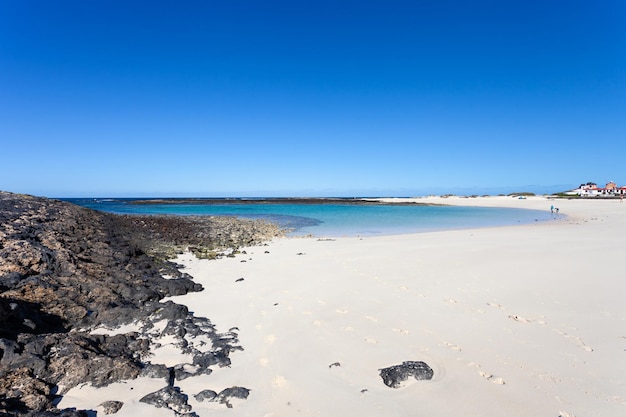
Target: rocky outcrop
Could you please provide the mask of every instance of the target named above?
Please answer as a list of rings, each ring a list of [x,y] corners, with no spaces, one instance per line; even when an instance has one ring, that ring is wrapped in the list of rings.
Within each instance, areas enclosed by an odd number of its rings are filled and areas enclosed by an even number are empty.
[[[236,334],[218,334],[208,319],[193,317],[184,306],[160,302],[164,297],[202,290],[202,288],[166,258],[190,245],[200,252],[233,253],[242,244],[257,244],[281,233],[276,227],[266,223],[233,219],[118,216],[94,211],[59,201],[0,192],[0,415],[20,415],[34,412],[40,415],[85,415],[79,410],[58,410],[53,406],[56,396],[79,384],[86,383],[99,386],[153,372],[169,377],[171,370],[150,364],[145,358],[151,342],[146,335],[157,321],[168,320],[164,331],[181,336],[181,349],[189,349],[197,362],[197,372],[211,373],[209,366],[229,364],[229,351],[238,348]],[[125,324],[142,322],[144,331],[111,336],[91,334],[95,327],[113,328]],[[212,351],[200,351],[184,342],[184,334],[210,334],[214,344]],[[174,378],[183,379],[186,371],[173,369]]]
[[[170,258],[185,249],[189,249],[199,257],[210,258],[217,258],[232,253],[242,246],[251,246],[258,245],[272,238],[283,235],[284,231],[275,224],[262,220],[242,219],[226,216],[116,216],[118,227],[132,231],[132,244],[147,249],[149,253],[159,258]]]

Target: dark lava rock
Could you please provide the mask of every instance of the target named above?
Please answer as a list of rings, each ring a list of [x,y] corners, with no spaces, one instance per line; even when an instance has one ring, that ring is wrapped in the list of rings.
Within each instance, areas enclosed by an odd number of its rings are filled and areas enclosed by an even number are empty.
[[[169,368],[162,364],[146,364],[142,370],[140,374],[141,377],[158,378],[162,379],[169,384],[170,374],[170,368]]]
[[[250,391],[249,389],[242,387],[235,386],[233,387],[227,388],[221,391],[218,395],[220,402],[227,402],[229,398],[247,399],[249,395]]]
[[[229,408],[234,408],[230,402],[230,398],[247,399],[250,390],[246,388],[242,387],[234,387],[226,388],[220,392],[217,396],[216,400],[225,405]]]
[[[243,387],[234,386],[234,387],[227,388],[221,391],[219,394],[212,390],[204,390],[194,396],[196,400],[201,402],[207,400],[207,401],[220,402],[221,404],[225,404],[228,408],[232,408],[232,404],[230,402],[231,398],[243,399],[247,399],[251,390]]]
[[[170,379],[170,371],[144,362],[150,342],[146,337],[136,333],[112,336],[91,335],[91,329],[101,326],[111,328],[137,322],[152,323],[160,319],[168,320],[167,332],[177,335],[210,333],[215,346],[214,351],[197,360],[202,363],[199,372],[209,374],[209,365],[228,366],[230,350],[239,349],[235,334],[218,334],[208,320],[196,320],[186,307],[171,302],[161,303],[162,298],[203,290],[202,286],[180,271],[179,266],[167,260],[190,245],[200,252],[218,249],[235,251],[241,245],[256,244],[280,234],[278,227],[262,222],[213,217],[122,216],[94,211],[65,202],[0,191],[0,415],[87,415],[79,410],[59,410],[54,407],[58,385],[66,390],[83,383],[101,387],[120,380],[134,378],[142,373],[162,373]]]
[[[120,401],[106,401],[100,404],[101,407],[102,405],[104,414],[108,415],[117,413],[122,407],[124,403]]]
[[[149,394],[141,398],[140,401],[141,402],[153,405],[158,408],[166,408],[172,410],[178,414],[186,413],[190,412],[192,408],[188,403],[188,396],[182,393],[178,387],[167,386],[158,391]]]
[[[386,368],[380,369],[380,375],[386,385],[392,388],[399,388],[402,382],[406,381],[411,376],[418,380],[431,380],[435,372],[425,363],[420,361],[404,361],[401,365],[397,365]]]
[[[217,398],[217,394],[218,395],[215,391],[206,389],[200,392],[194,396],[195,399],[200,402],[205,401],[205,400],[212,401]]]

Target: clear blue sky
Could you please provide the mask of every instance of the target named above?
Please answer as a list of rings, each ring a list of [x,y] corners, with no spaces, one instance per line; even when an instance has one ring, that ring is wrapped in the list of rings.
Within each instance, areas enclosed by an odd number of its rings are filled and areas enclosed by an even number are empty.
[[[90,196],[226,196],[413,195],[455,192],[555,191],[589,181],[626,183],[626,1],[622,0],[325,1],[131,1],[0,0],[0,141],[2,190],[55,197]]]

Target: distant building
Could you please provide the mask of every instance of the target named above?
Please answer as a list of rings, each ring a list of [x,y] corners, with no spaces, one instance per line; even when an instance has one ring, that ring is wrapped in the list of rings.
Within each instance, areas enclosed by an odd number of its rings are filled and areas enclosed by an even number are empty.
[[[598,187],[594,182],[589,182],[585,184],[581,184],[578,188],[568,193],[585,197],[607,197],[626,194],[626,186],[618,187],[616,183],[610,181],[603,187]]]

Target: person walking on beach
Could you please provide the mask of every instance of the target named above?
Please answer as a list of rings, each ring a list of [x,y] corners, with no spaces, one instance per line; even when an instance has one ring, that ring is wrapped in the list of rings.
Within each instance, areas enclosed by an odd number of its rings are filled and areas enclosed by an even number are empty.
[[[552,214],[553,212],[554,214],[554,205],[551,205],[550,209]]]

